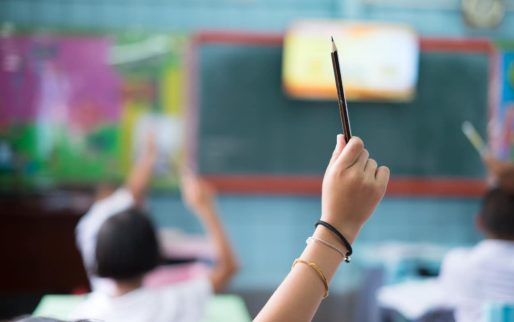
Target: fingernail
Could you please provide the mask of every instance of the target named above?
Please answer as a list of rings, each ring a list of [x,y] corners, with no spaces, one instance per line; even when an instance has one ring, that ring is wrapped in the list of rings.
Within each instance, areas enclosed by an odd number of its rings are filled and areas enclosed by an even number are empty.
[[[339,145],[341,140],[342,134],[338,134],[336,137],[336,147],[340,146]]]

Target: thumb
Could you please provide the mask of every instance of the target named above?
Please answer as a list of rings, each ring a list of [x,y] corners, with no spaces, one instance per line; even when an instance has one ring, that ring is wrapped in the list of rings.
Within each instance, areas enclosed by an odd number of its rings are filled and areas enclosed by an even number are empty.
[[[346,145],[346,143],[344,139],[342,134],[338,134],[336,138],[336,145],[331,157],[330,161],[328,166],[330,167],[335,161],[339,156],[343,150]]]

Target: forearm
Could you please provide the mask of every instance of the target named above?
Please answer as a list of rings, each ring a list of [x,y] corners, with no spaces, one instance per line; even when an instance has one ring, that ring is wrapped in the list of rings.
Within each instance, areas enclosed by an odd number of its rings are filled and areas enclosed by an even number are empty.
[[[337,136],[337,144],[325,173],[322,188],[322,211],[321,220],[331,225],[329,230],[319,225],[313,236],[318,239],[310,243],[305,249],[300,258],[303,262],[297,263],[254,321],[262,322],[297,321],[302,322],[311,321],[326,291],[324,280],[329,284],[342,260],[350,250],[344,248],[345,237],[350,244],[356,238],[361,227],[370,216],[381,199],[385,192],[389,178],[389,169],[385,167],[379,167],[376,161],[369,158],[369,153],[364,147],[363,141],[354,136],[346,145],[341,135]],[[337,241],[336,234],[342,233],[341,239]]]
[[[238,265],[236,257],[220,220],[216,213],[215,209],[204,209],[202,217],[202,222],[206,231],[213,243],[217,256],[215,265],[210,275],[214,290],[217,292],[223,289],[225,285],[235,273],[237,271]]]
[[[141,202],[142,199],[151,179],[154,165],[155,163],[155,155],[144,155],[137,163],[130,172],[126,184],[127,189],[131,192],[136,202]]]
[[[320,277],[313,268],[301,263],[297,263],[261,311],[254,321],[260,322],[291,321],[299,322],[306,321],[311,321],[325,293],[324,285]],[[342,261],[343,257],[334,250],[318,242],[310,242],[305,249],[299,258],[306,261],[315,263],[321,270],[326,279],[329,284]],[[332,234],[323,227],[318,227],[314,233],[313,236],[335,245],[344,252],[346,251]]]

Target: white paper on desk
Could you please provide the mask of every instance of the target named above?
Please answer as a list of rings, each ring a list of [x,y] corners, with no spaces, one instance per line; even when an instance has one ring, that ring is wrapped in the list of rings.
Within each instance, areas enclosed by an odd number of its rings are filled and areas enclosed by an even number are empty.
[[[428,279],[430,280],[404,282],[400,284],[382,287],[377,293],[377,299],[380,306],[396,310],[407,318],[413,320],[419,318],[424,314],[435,309],[452,307],[445,297],[444,292],[437,279]]]

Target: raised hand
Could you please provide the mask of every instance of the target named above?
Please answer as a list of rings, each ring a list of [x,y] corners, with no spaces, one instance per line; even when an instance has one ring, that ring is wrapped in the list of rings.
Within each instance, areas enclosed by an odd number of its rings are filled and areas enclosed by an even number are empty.
[[[357,137],[353,137],[346,145],[341,134],[337,136],[337,144],[325,173],[322,191],[322,212],[321,219],[334,226],[352,243],[362,226],[370,216],[385,193],[390,174],[389,169],[384,166],[378,167],[377,162],[369,157],[369,152],[365,149],[363,141]]]
[[[204,180],[189,171],[184,171],[181,179],[182,187],[181,185],[182,198],[187,207],[199,217],[204,217],[214,212],[216,194],[214,189]]]

